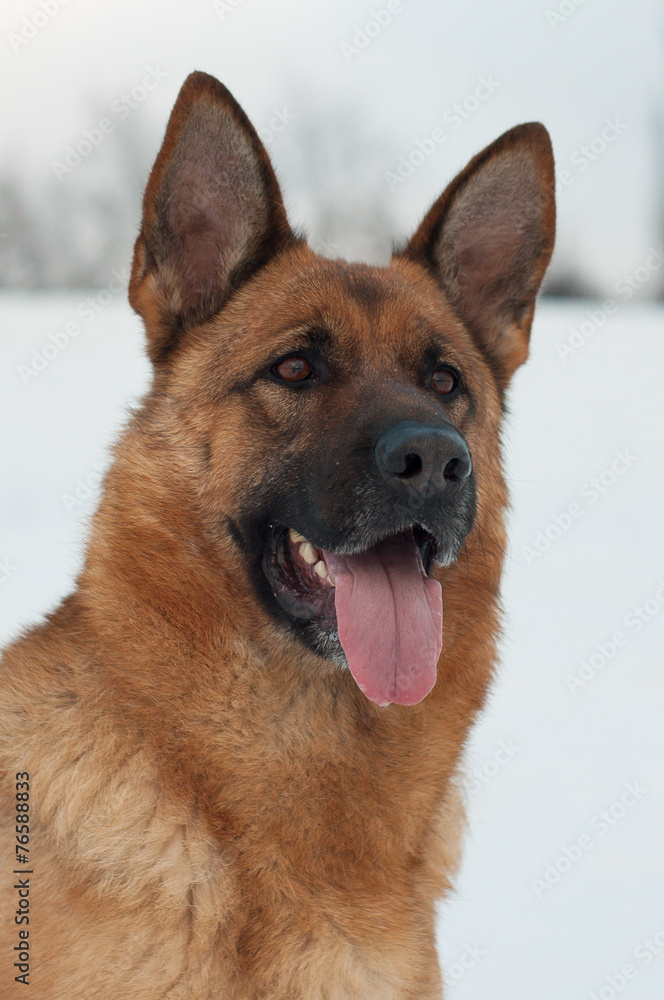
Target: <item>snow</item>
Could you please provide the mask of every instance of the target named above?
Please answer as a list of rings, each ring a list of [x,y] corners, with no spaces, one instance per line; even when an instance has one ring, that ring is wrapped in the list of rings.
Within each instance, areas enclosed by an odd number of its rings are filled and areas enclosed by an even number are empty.
[[[507,462],[513,501],[510,547],[503,587],[507,624],[502,669],[484,719],[474,732],[470,748],[469,836],[455,900],[442,908],[440,945],[448,966],[475,941],[486,952],[449,993],[454,1000],[499,996],[552,1000],[617,996],[621,966],[631,964],[638,974],[623,978],[630,1000],[649,1000],[664,995],[663,737],[664,683],[663,674],[664,588],[664,538],[661,527],[663,469],[659,363],[664,361],[664,310],[625,304],[565,362],[555,349],[586,321],[597,304],[541,305],[536,318],[530,362],[515,377],[507,442]],[[545,552],[532,557],[537,532],[570,524]],[[565,872],[551,888],[536,884],[565,853],[580,860],[560,863]],[[583,686],[567,679],[579,676],[581,660],[592,661]],[[498,769],[492,761],[501,741],[511,749]],[[644,943],[659,934],[657,959]],[[472,770],[483,765],[492,773],[473,780]],[[625,640],[611,652],[611,641],[617,631]],[[592,846],[573,851],[585,833]],[[629,783],[637,790],[620,802]],[[649,618],[639,625],[637,607]],[[607,826],[599,814],[609,809]]]
[[[451,1000],[503,997],[530,1000],[610,999],[623,993],[631,1000],[651,1000],[664,995],[664,801],[662,790],[664,691],[662,660],[664,576],[661,374],[664,369],[664,308],[623,302],[565,361],[557,348],[582,327],[590,332],[597,303],[545,304],[538,307],[530,362],[515,377],[505,451],[514,507],[503,597],[507,613],[502,665],[488,706],[471,739],[467,762],[468,837],[455,895],[440,910],[439,943]],[[81,560],[87,521],[97,496],[95,475],[108,464],[108,448],[149,379],[140,325],[120,293],[98,300],[95,292],[0,296],[0,404],[3,420],[0,497],[0,640],[5,641],[53,607],[70,588]],[[25,372],[49,343],[45,368],[30,377]],[[569,684],[592,656],[585,683]],[[564,873],[547,888],[545,874],[553,881],[556,863]]]

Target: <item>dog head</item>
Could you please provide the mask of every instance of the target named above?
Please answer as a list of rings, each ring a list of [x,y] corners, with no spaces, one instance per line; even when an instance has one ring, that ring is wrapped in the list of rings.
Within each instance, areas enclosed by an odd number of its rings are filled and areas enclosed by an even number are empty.
[[[129,301],[143,317],[156,374],[150,405],[152,433],[167,434],[209,548],[222,560],[233,555],[269,619],[318,655],[349,668],[363,692],[377,704],[419,702],[432,688],[441,647],[442,611],[440,580],[482,528],[492,535],[491,516],[500,517],[505,502],[499,436],[504,391],[515,369],[526,359],[536,294],[552,251],[554,235],[553,162],[548,132],[539,124],[518,125],[476,156],[433,205],[407,246],[384,268],[322,259],[290,228],[274,171],[254,128],[227,90],[212,77],[194,72],[181,89],[145,193],[142,228],[136,244]]]

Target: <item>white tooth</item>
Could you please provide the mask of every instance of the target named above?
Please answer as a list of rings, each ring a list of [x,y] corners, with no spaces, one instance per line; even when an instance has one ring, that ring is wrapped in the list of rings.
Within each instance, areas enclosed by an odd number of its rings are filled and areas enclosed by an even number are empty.
[[[290,527],[289,532],[289,536],[292,542],[297,543],[305,541],[306,539],[294,529]]]
[[[314,571],[322,580],[329,581],[329,574],[325,563],[323,560],[319,560],[314,566]]]
[[[314,565],[318,560],[316,552],[310,542],[305,541],[299,545],[299,551],[302,558],[308,565]]]

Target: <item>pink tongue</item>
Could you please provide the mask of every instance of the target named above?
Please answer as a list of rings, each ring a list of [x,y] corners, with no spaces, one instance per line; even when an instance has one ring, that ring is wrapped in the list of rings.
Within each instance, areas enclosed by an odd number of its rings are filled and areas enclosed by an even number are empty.
[[[410,706],[422,700],[434,687],[437,663],[442,647],[442,589],[441,584],[425,575],[417,545],[409,532],[387,539],[365,553],[353,556],[341,556],[325,551],[324,558],[335,587],[335,600],[339,639],[345,652],[352,675],[365,696],[383,707],[392,702]]]

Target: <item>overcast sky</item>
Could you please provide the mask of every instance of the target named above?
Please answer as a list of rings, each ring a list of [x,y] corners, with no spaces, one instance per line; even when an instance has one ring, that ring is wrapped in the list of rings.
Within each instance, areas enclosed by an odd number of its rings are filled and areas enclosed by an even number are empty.
[[[97,125],[101,109],[107,109],[116,133],[123,127],[122,106],[154,154],[180,84],[193,68],[216,74],[231,89],[257,126],[267,130],[277,108],[289,122],[273,134],[268,148],[282,177],[290,176],[294,149],[301,151],[312,126],[352,116],[359,125],[353,144],[356,163],[321,179],[343,198],[352,184],[383,186],[403,236],[412,229],[431,201],[469,157],[514,123],[541,119],[553,134],[560,184],[558,255],[581,267],[603,293],[645,261],[651,245],[661,246],[664,192],[664,13],[659,0],[503,0],[448,3],[437,0],[314,1],[308,0],[80,0],[3,0],[0,16],[3,164],[18,171],[35,197],[52,179],[54,162],[61,162],[67,147]],[[83,186],[94,165],[115,163],[116,137],[110,132],[66,183]],[[399,166],[439,128],[446,134],[406,180],[393,182]],[[308,208],[303,192],[286,190],[286,199],[298,222],[306,224]],[[159,83],[132,107],[122,96],[139,87],[150,68]],[[656,295],[663,286],[659,272],[641,291]]]

